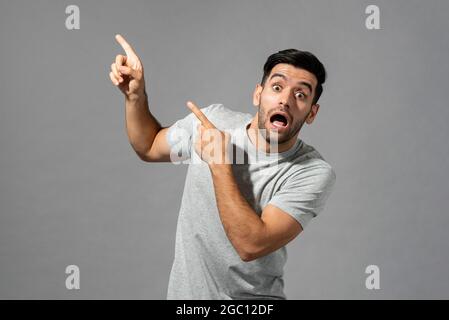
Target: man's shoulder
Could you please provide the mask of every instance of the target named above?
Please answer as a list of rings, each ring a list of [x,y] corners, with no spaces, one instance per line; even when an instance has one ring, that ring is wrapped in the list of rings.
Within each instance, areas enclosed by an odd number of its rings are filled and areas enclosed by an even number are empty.
[[[248,115],[250,114],[234,110],[224,106],[222,103],[213,103],[208,106],[201,109],[202,110],[206,113],[207,113],[212,116],[217,116],[232,115],[241,116]]]
[[[251,118],[251,114],[234,110],[227,107],[220,103],[215,103],[201,109],[208,119],[213,123],[220,129],[228,129],[240,125],[240,123],[245,121]]]
[[[294,165],[298,174],[302,175],[306,172],[310,173],[311,172],[322,175],[328,175],[335,179],[336,175],[335,171],[333,167],[321,154],[316,148],[311,145],[301,141],[301,148],[297,158]]]

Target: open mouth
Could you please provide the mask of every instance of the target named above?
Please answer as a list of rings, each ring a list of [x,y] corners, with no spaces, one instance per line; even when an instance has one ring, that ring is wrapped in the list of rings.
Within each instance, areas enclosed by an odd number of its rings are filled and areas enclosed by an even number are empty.
[[[270,117],[270,123],[271,123],[273,128],[276,128],[283,129],[287,128],[289,124],[288,117],[285,115],[281,113],[276,113]]]

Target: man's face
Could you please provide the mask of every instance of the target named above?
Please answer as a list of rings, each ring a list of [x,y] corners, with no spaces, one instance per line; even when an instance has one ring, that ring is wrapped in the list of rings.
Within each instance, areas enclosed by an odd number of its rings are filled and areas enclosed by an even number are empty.
[[[312,105],[317,83],[315,75],[303,69],[300,69],[288,64],[277,64],[271,71],[265,82],[263,87],[258,84],[253,95],[253,101],[254,105],[259,107],[258,114],[258,128],[266,130],[260,130],[263,137],[268,143],[277,141],[278,145],[284,143],[296,138],[304,122],[311,124],[317,113],[319,108],[318,104]]]

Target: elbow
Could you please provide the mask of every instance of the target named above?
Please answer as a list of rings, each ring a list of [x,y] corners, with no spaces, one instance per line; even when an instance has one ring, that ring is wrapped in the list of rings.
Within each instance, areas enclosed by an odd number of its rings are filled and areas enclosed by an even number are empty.
[[[130,144],[134,152],[138,157],[138,158],[144,162],[151,162],[150,151],[152,146],[151,144],[148,148],[148,145],[145,145],[139,144],[131,140],[130,139]]]
[[[151,162],[151,161],[147,156],[146,154],[141,154],[143,153],[136,152],[137,155],[140,160],[144,162]]]
[[[136,154],[141,161],[146,162],[152,162],[152,160],[150,156],[148,155],[150,154],[149,151],[142,151],[136,147],[133,146],[133,149]]]
[[[253,234],[253,236],[243,239],[239,242],[239,246],[235,246],[238,254],[240,258],[243,262],[250,262],[264,256],[269,253],[269,249],[266,245],[266,241],[261,240],[257,235]]]
[[[247,250],[239,250],[238,252],[240,259],[244,262],[249,262],[255,260],[261,256],[260,253],[255,250],[245,249]]]
[[[248,262],[252,261],[256,259],[257,258],[251,255],[240,255],[241,260],[244,262]]]

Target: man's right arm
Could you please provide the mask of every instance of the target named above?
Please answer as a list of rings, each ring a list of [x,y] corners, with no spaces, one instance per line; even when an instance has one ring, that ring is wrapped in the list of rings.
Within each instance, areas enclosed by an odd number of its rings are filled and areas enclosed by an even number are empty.
[[[167,127],[162,127],[158,120],[153,116],[149,110],[146,94],[144,98],[133,101],[126,99],[125,103],[126,113],[125,115],[128,138],[132,147],[141,160],[148,162],[170,162],[170,147],[167,142],[166,137],[166,133],[169,128]]]
[[[151,114],[148,104],[148,98],[146,93],[143,66],[139,58],[133,49],[121,35],[116,35],[116,39],[126,53],[126,56],[121,55],[117,55],[115,61],[111,66],[110,78],[113,84],[117,86],[125,96],[125,115],[128,138],[132,147],[141,160],[149,162],[170,162],[170,147],[167,142],[166,137],[167,127],[162,127],[155,117]]]

